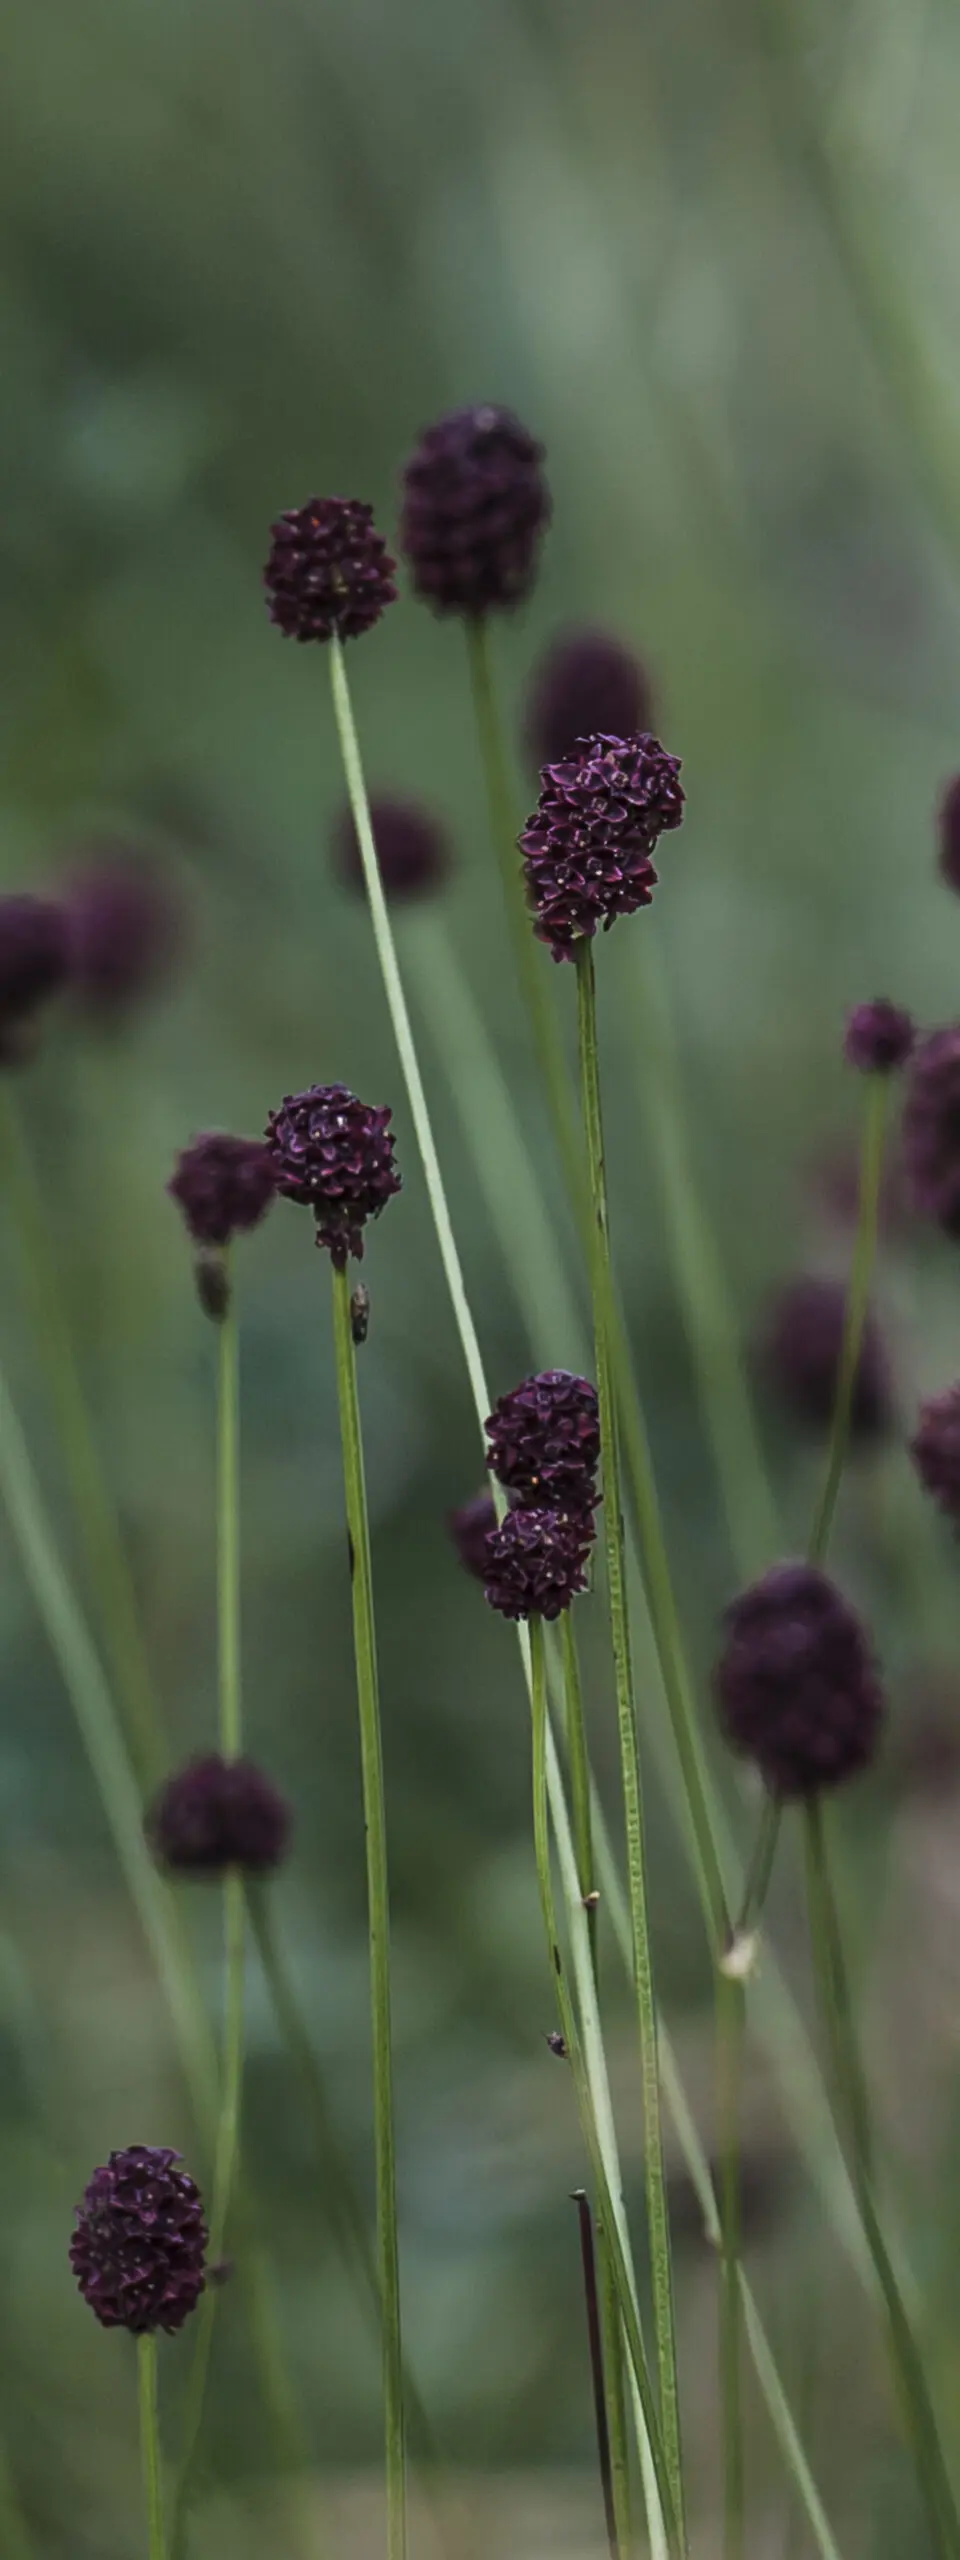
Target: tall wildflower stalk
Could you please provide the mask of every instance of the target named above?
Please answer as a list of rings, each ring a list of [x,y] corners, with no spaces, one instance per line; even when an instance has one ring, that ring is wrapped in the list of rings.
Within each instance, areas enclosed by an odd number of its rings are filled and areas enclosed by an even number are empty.
[[[584,938],[577,952],[578,1019],[583,1115],[592,1203],[591,1280],[604,1487],[603,1525],[626,1829],[627,1871],[633,1946],[633,1971],[640,2035],[647,2207],[662,2421],[673,2501],[679,2517],[683,2512],[682,2467],[671,2252],[663,2159],[656,2016],[648,1918],[642,1802],[626,1577],[618,1428],[611,1353],[612,1289],[592,942]]]
[[[152,2332],[139,2336],[137,2343],[141,2454],[147,2522],[147,2543],[149,2560],[166,2560],[167,2543],[164,2523],[162,2473],[159,2432],[156,2335]]]

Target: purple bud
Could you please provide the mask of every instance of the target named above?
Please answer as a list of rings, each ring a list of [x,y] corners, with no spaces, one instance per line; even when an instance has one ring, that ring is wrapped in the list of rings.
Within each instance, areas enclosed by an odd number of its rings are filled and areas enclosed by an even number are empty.
[[[778,1564],[736,1598],[725,1614],[725,1640],[715,1676],[721,1722],[732,1748],[757,1762],[770,1791],[785,1798],[808,1797],[847,1780],[866,1767],[875,1755],[883,1712],[883,1696],[866,1628],[836,1585],[821,1569],[804,1562]]]
[[[135,853],[118,844],[94,849],[64,884],[72,983],[87,1011],[105,1022],[114,1021],[159,989],[171,971],[183,941],[183,911],[170,872],[153,858]]]
[[[477,618],[515,606],[527,595],[534,579],[541,535],[550,515],[550,499],[542,471],[543,449],[510,411],[486,404],[449,414],[424,433],[405,470],[400,542],[411,571],[415,592],[438,612]]]
[[[380,1215],[388,1200],[401,1190],[401,1179],[395,1167],[390,1108],[367,1106],[343,1086],[316,1086],[286,1100],[270,1117],[266,1135],[277,1188],[283,1195],[315,1211],[318,1243],[329,1251],[336,1268],[344,1269],[349,1255],[362,1257],[364,1224]]]
[[[509,1619],[528,1619],[532,1614],[555,1620],[586,1587],[586,1566],[593,1540],[593,1518],[551,1508],[525,1509],[510,1510],[488,1538],[484,1594],[490,1606]]]
[[[167,1188],[181,1210],[191,1238],[203,1248],[225,1248],[237,1234],[249,1231],[261,1220],[275,1195],[274,1170],[267,1147],[261,1142],[212,1131],[199,1136],[181,1154]]]
[[[901,1067],[911,1054],[915,1039],[915,1028],[910,1014],[887,999],[877,999],[854,1008],[847,1018],[844,1045],[845,1058],[850,1065],[863,1073],[887,1075]]]
[[[180,2157],[176,2151],[137,2145],[110,2154],[108,2163],[94,2171],[78,2210],[69,2255],[80,2292],[104,2328],[122,2327],[137,2336],[161,2329],[175,2334],[194,2310],[205,2285],[205,2257],[208,2235],[201,2198],[194,2180],[176,2165]]]
[[[158,1862],[172,1872],[210,1880],[235,1867],[254,1877],[269,1873],[279,1865],[287,1849],[291,1824],[290,1808],[263,1772],[247,1758],[226,1759],[216,1752],[192,1759],[168,1779],[147,1814],[145,1831]]]
[[[679,762],[647,734],[630,740],[600,735],[585,741],[575,758],[544,768],[539,801],[519,840],[535,934],[550,947],[554,961],[575,960],[580,942],[650,903],[658,877],[652,858],[660,834],[681,824],[684,803]]]
[[[600,734],[625,738],[652,727],[652,693],[646,673],[632,649],[602,630],[576,629],[556,640],[533,671],[526,710],[525,737],[531,763],[538,769],[573,757],[579,742]]]
[[[488,1465],[501,1483],[522,1505],[590,1513],[597,1502],[596,1475],[600,1454],[600,1431],[597,1392],[591,1381],[564,1370],[551,1370],[531,1376],[499,1399],[486,1423]]]
[[[270,617],[282,633],[303,642],[358,637],[374,625],[397,594],[392,575],[396,566],[374,525],[372,507],[357,500],[332,497],[311,499],[303,507],[282,513],[271,527],[271,548],[264,574]]]
[[[843,1281],[826,1276],[801,1274],[784,1285],[774,1299],[763,1349],[765,1368],[782,1402],[805,1428],[818,1434],[829,1430],[836,1400],[847,1305],[847,1287]],[[851,1439],[862,1442],[875,1440],[891,1427],[894,1417],[893,1388],[884,1340],[874,1313],[867,1311],[853,1383],[850,1414]]]

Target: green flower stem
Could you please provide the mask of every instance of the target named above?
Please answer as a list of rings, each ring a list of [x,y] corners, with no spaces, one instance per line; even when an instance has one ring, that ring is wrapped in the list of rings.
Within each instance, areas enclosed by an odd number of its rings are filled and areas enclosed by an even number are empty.
[[[663,2432],[674,2510],[683,2519],[682,2465],[671,2257],[661,2130],[656,2010],[649,1939],[642,1802],[626,1581],[617,1413],[610,1348],[613,1291],[610,1261],[592,945],[585,939],[577,955],[578,1018],[584,1124],[593,1209],[591,1270],[604,1494],[602,1510],[626,1827],[628,1880],[643,2092],[644,2150],[654,2314]]]
[[[242,1740],[239,1447],[239,1345],[237,1320],[232,1292],[227,1311],[218,1328],[217,1463],[217,1549],[219,1697],[219,1743],[223,1758],[232,1759],[240,1755]]]
[[[387,2544],[389,2560],[404,2560],[406,2545],[406,2506],[403,2383],[392,2078],[388,1874],[377,1658],[373,1610],[372,1570],[348,1271],[334,1268],[332,1276],[335,1351],[350,1559],[367,1864],[373,2054],[378,2253],[382,2327],[387,2505]]]
[[[560,1625],[563,1667],[566,1748],[568,1764],[573,1835],[581,1893],[587,1913],[588,1930],[595,1978],[597,1973],[597,1910],[593,1852],[590,1778],[583,1710],[582,1686],[576,1637],[571,1608],[561,1614]]]
[[[528,1626],[531,1685],[534,1845],[544,1923],[562,2029],[580,2108],[582,2125],[598,2187],[600,2207],[609,2236],[621,2310],[634,2378],[643,2406],[646,2436],[655,2473],[666,2542],[670,2552],[684,2553],[685,2541],[681,2509],[678,2503],[653,2388],[644,2353],[635,2296],[620,2243],[620,2222],[608,2187],[601,2150],[597,2138],[575,2015],[566,1985],[551,1870],[548,1756],[550,1735],[542,1619],[534,1615]]]
[[[741,2244],[740,2105],[746,2002],[741,1984],[719,1973],[716,1992],[718,2123],[720,2182],[721,2263],[719,2301],[719,2348],[724,2476],[724,2560],[741,2560],[744,2534],[744,2439],[743,2435],[740,2266]]]
[[[837,1385],[823,1485],[811,1535],[809,1553],[811,1563],[821,1564],[827,1551],[849,1439],[852,1402],[866,1318],[876,1249],[888,1102],[888,1077],[879,1074],[868,1077],[862,1146],[858,1220],[847,1300]]]
[[[466,1290],[433,1134],[386,902],[382,890],[362,766],[342,651],[336,642],[330,644],[332,692],[350,803],[361,851],[375,944],[426,1184],[439,1249],[472,1396],[482,1445],[491,1404],[476,1328]],[[586,2087],[589,2092],[592,2131],[603,2166],[610,2211],[616,2216],[611,2246],[616,2252],[618,2274],[632,2270],[615,2130],[589,1946],[561,1772],[551,1730],[547,1737],[547,1786],[561,1870],[583,2033]],[[655,2559],[662,2542],[655,2480],[639,2389],[635,2387],[633,2403]],[[530,1650],[524,1627],[517,1628],[517,1640],[528,1691],[531,1679]]]
[[[686,1667],[658,1506],[646,1428],[621,1312],[611,1283],[607,1323],[610,1356],[627,1476],[635,1514],[651,1619],[693,1830],[701,1895],[716,1951],[726,1942],[727,1922],[722,1877],[716,1856],[707,1802],[707,1781],[691,1686]],[[589,1260],[593,1253],[593,1217],[590,1185],[576,1117],[570,1077],[526,903],[503,732],[495,698],[488,627],[482,620],[467,625],[471,677],[491,814],[518,971],[571,1206]]]
[[[150,2560],[165,2560],[166,2544],[163,2516],[162,2477],[159,2430],[157,2384],[157,2345],[155,2333],[151,2332],[138,2337],[138,2369],[141,2457],[148,2528],[147,2547]]]
[[[693,1158],[661,941],[641,931],[621,946],[630,971],[622,980],[637,1063],[635,1094],[660,1186],[667,1242],[673,1264],[679,1302],[697,1379],[736,1566],[745,1581],[752,1579],[780,1548],[778,1519],[741,1349],[739,1329],[713,1228],[704,1206]]]
[[[582,1227],[590,1214],[583,1150],[562,1039],[532,929],[517,838],[517,823],[503,725],[496,698],[488,621],[477,617],[466,624],[470,682],[489,807],[491,831],[500,867],[505,907],[514,960],[570,1199]]]
[[[863,2227],[888,2322],[892,2364],[905,2430],[911,2446],[919,2491],[936,2551],[952,2560],[960,2551],[960,2518],[945,2462],[923,2365],[879,2218],[873,2190],[871,2133],[868,2102],[853,2021],[839,1921],[828,1858],[822,1805],[815,1798],[805,1807],[804,1820],[808,1909],[815,1981],[841,2139],[845,2145]]]
[[[763,1913],[779,1840],[783,1808],[781,1799],[767,1792],[765,1797],[752,1855],[745,1879],[739,1911],[734,1927],[730,1953],[733,1960],[730,1969],[734,1972],[737,1946],[749,1940]]]
[[[65,1473],[100,1633],[123,1706],[132,1756],[140,1779],[147,1788],[155,1786],[169,1758],[162,1718],[142,1637],[137,1601],[116,1512],[105,1480],[59,1284],[57,1264],[27,1138],[7,1077],[0,1086],[0,1134],[7,1194],[18,1239],[39,1360],[61,1444]]]

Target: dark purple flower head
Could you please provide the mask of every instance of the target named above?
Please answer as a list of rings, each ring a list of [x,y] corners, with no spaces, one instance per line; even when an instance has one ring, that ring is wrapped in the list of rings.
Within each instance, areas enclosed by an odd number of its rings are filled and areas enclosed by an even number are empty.
[[[40,1007],[64,986],[70,971],[69,935],[65,910],[60,902],[28,894],[16,894],[0,899],[0,1063],[16,1063],[29,1052],[33,1020]]]
[[[574,757],[579,742],[600,734],[626,738],[651,726],[652,696],[647,675],[634,651],[604,631],[586,628],[572,631],[553,642],[534,671],[526,707],[525,736],[531,763],[538,769]]]
[[[660,834],[680,825],[684,803],[679,762],[647,734],[628,740],[602,734],[583,742],[578,755],[543,770],[538,805],[519,839],[536,935],[549,946],[554,960],[575,959],[579,942],[651,902],[657,875],[652,858]]]
[[[756,1762],[771,1792],[786,1798],[806,1797],[847,1780],[869,1764],[875,1753],[883,1712],[883,1696],[866,1628],[833,1581],[819,1568],[805,1562],[779,1563],[735,1599],[725,1614],[725,1640],[715,1676],[720,1719],[731,1747]]]
[[[400,544],[411,570],[415,590],[435,611],[475,618],[519,604],[533,583],[541,534],[550,516],[550,500],[543,474],[543,449],[510,411],[486,403],[448,415],[424,433],[405,469]]]
[[[488,1490],[448,1514],[447,1524],[461,1563],[467,1572],[482,1582],[486,1579],[488,1560],[487,1541],[497,1525],[496,1506]]]
[[[373,833],[383,887],[388,898],[415,898],[429,893],[440,885],[450,868],[449,841],[444,827],[418,804],[384,797],[370,802]],[[348,808],[341,812],[335,832],[335,855],[338,872],[347,885],[365,895],[365,875],[352,815]]]
[[[847,1062],[862,1073],[886,1075],[900,1068],[910,1056],[915,1040],[915,1028],[910,1014],[889,1000],[880,998],[860,1005],[852,1010],[847,1019],[844,1047]]]
[[[80,2292],[104,2328],[122,2327],[138,2335],[161,2329],[175,2334],[194,2310],[205,2285],[205,2255],[208,2238],[201,2197],[193,2179],[177,2165],[180,2155],[174,2150],[135,2145],[111,2154],[108,2163],[95,2171],[79,2207],[69,2255]]]
[[[225,1248],[237,1234],[248,1231],[261,1220],[277,1191],[273,1163],[265,1143],[214,1131],[199,1136],[181,1154],[167,1188],[181,1210],[193,1241],[204,1248]]]
[[[279,1192],[314,1211],[318,1243],[329,1251],[336,1268],[344,1269],[349,1255],[363,1257],[363,1225],[379,1216],[387,1201],[401,1190],[401,1178],[395,1167],[390,1108],[365,1105],[344,1086],[315,1086],[296,1096],[287,1096],[278,1110],[270,1114],[266,1136]]]
[[[954,1238],[960,1238],[960,1022],[930,1033],[916,1048],[909,1068],[903,1118],[903,1153],[905,1170],[916,1208]]]
[[[246,1757],[228,1761],[216,1752],[194,1758],[169,1778],[148,1812],[145,1829],[158,1863],[171,1871],[200,1878],[215,1878],[230,1868],[239,1868],[249,1875],[260,1876],[277,1868],[287,1850],[291,1824],[290,1808],[268,1778]]]
[[[357,500],[332,497],[311,499],[303,507],[282,513],[272,527],[271,549],[264,573],[270,617],[283,633],[302,642],[355,638],[373,626],[396,596],[393,574],[396,565],[374,525],[372,507]]]
[[[960,1382],[924,1403],[921,1409],[918,1426],[910,1445],[911,1455],[922,1484],[942,1511],[954,1521],[960,1522]]]
[[[592,1516],[547,1507],[509,1510],[488,1538],[485,1579],[485,1597],[492,1608],[509,1619],[526,1619],[535,1614],[554,1620],[586,1586],[586,1566],[593,1538]]]
[[[523,1505],[589,1513],[597,1502],[596,1475],[600,1454],[600,1433],[597,1391],[589,1380],[561,1369],[533,1375],[499,1399],[486,1423],[488,1465],[504,1487]]]
[[[177,957],[183,939],[183,911],[170,872],[155,859],[134,853],[119,844],[93,849],[64,884],[72,983],[88,1012],[106,1022],[115,1020],[162,985]]]
[[[941,875],[949,887],[960,893],[960,773],[950,781],[943,794],[938,814],[939,864]]]
[[[830,1277],[802,1274],[786,1283],[774,1299],[763,1349],[765,1369],[782,1401],[805,1429],[824,1433],[832,1421],[837,1391],[848,1294],[844,1282]],[[885,1343],[874,1313],[868,1311],[853,1383],[850,1416],[850,1436],[861,1443],[876,1439],[891,1427],[894,1417],[894,1393]]]

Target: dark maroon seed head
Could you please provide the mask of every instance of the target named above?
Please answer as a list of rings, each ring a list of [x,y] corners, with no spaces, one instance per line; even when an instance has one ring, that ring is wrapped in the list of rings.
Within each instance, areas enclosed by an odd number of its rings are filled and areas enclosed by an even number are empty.
[[[877,999],[854,1008],[847,1018],[844,1047],[847,1062],[862,1073],[888,1075],[904,1065],[914,1047],[915,1031],[911,1015],[886,999]]]
[[[0,899],[0,1064],[18,1064],[30,1051],[35,1018],[42,1005],[64,986],[70,971],[70,945],[66,911],[60,902],[27,894],[16,894]]]
[[[561,1369],[532,1375],[498,1401],[486,1424],[488,1465],[501,1483],[522,1505],[589,1513],[597,1502],[596,1475],[600,1454],[599,1410],[596,1389],[589,1380]]]
[[[543,474],[543,449],[510,411],[486,403],[448,415],[424,433],[404,472],[400,542],[417,593],[437,612],[476,618],[515,606],[527,595],[534,579],[541,536],[550,515],[550,500]]]
[[[208,2234],[199,2191],[193,2179],[177,2165],[180,2155],[172,2150],[136,2145],[111,2154],[108,2162],[94,2172],[79,2206],[69,2254],[80,2292],[104,2328],[123,2327],[137,2336],[161,2329],[175,2334],[193,2311],[204,2288]]]
[[[270,1115],[266,1136],[278,1191],[315,1212],[318,1243],[329,1251],[336,1268],[344,1269],[349,1255],[363,1257],[363,1228],[402,1187],[395,1165],[390,1108],[367,1106],[343,1086],[315,1086],[296,1096],[287,1096],[279,1109]]]
[[[535,1614],[554,1620],[586,1586],[586,1567],[593,1539],[593,1518],[551,1508],[517,1508],[508,1512],[488,1537],[484,1592],[490,1606],[509,1619],[526,1619]]]
[[[923,1403],[917,1428],[910,1445],[911,1455],[920,1481],[940,1509],[953,1521],[960,1522],[960,1382]]]
[[[721,1724],[733,1749],[757,1762],[770,1791],[785,1798],[806,1798],[858,1774],[875,1756],[883,1713],[883,1696],[866,1628],[836,1585],[821,1569],[805,1562],[778,1564],[734,1600],[725,1617],[725,1638],[715,1677]]]
[[[906,1175],[916,1208],[954,1238],[960,1237],[960,1024],[952,1024],[929,1035],[917,1046],[908,1070],[903,1120],[903,1156]]]
[[[553,642],[533,672],[526,709],[525,738],[530,760],[536,770],[575,757],[579,743],[599,734],[624,738],[651,728],[652,694],[647,675],[635,653],[612,635],[588,628],[572,631]]]
[[[235,1867],[254,1877],[273,1871],[285,1856],[292,1820],[288,1805],[264,1773],[247,1758],[228,1760],[213,1752],[193,1759],[169,1778],[150,1808],[146,1822],[147,1837],[159,1863],[172,1872],[210,1880]]]
[[[461,1563],[467,1572],[482,1582],[486,1579],[488,1538],[497,1525],[496,1508],[490,1491],[485,1491],[447,1515],[447,1524]]]
[[[372,507],[357,500],[332,497],[311,499],[303,507],[282,513],[271,528],[271,547],[264,574],[270,617],[284,635],[305,642],[358,637],[374,625],[397,594],[393,576],[395,564],[374,525]]]
[[[91,850],[64,884],[72,983],[87,1012],[107,1024],[116,1021],[162,986],[182,947],[184,924],[182,904],[168,869],[152,858],[132,852],[119,843]]]
[[[575,960],[581,941],[651,902],[657,876],[652,857],[660,835],[681,824],[684,802],[678,763],[648,734],[629,739],[600,735],[584,741],[575,758],[544,768],[538,804],[520,838],[528,896],[537,936],[548,945],[555,960]]]
[[[802,1274],[783,1285],[773,1302],[763,1349],[765,1371],[782,1402],[805,1429],[819,1434],[829,1430],[836,1400],[847,1305],[847,1284],[832,1277]],[[890,1367],[884,1339],[875,1315],[868,1311],[852,1388],[849,1430],[854,1441],[865,1443],[880,1437],[893,1426],[895,1403]]]
[[[381,880],[387,898],[414,899],[428,894],[441,885],[450,868],[450,849],[446,831],[437,820],[415,803],[383,797],[372,800],[370,812]],[[363,862],[351,812],[342,810],[335,831],[335,855],[337,871],[347,886],[365,895]]]
[[[960,893],[960,775],[956,775],[948,784],[942,796],[938,816],[939,864],[941,875],[951,889]]]
[[[192,1240],[203,1248],[224,1248],[239,1234],[252,1229],[263,1217],[275,1195],[274,1169],[268,1149],[262,1142],[211,1131],[200,1136],[181,1154],[167,1188],[179,1206]]]

